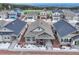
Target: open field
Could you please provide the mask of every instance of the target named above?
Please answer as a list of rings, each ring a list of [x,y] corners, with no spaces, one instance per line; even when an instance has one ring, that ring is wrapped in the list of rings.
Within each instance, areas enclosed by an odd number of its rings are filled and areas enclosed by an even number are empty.
[[[30,13],[34,12],[38,13],[42,11],[43,10],[23,10],[23,13]]]

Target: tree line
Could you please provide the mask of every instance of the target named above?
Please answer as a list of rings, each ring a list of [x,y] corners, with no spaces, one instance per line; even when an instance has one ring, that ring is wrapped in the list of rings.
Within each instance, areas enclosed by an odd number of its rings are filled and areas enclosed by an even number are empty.
[[[4,3],[0,3],[0,10],[8,10],[16,8],[19,8],[24,10],[26,9],[29,10],[29,9],[33,10],[31,9],[38,10],[45,8],[50,10],[57,9],[71,9],[71,10],[75,9],[79,9],[79,6],[70,8],[64,7],[52,7],[54,6],[50,7],[38,7],[26,5],[19,5],[21,4],[17,5],[19,4],[14,4]]]

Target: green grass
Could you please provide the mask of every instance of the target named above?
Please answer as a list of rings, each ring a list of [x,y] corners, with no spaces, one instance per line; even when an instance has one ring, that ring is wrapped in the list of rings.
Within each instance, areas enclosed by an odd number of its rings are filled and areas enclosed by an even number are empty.
[[[23,13],[26,14],[33,13],[34,12],[39,14],[42,10],[23,10]],[[53,13],[50,12],[47,14],[51,15]]]
[[[43,10],[23,10],[23,13],[30,13],[34,12],[38,13],[42,11]]]

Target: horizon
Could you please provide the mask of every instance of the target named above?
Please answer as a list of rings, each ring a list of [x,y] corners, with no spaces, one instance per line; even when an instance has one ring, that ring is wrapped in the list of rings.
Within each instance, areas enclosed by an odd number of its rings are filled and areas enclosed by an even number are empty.
[[[20,5],[26,5],[39,7],[78,7],[79,5],[79,3],[15,3],[13,4]]]

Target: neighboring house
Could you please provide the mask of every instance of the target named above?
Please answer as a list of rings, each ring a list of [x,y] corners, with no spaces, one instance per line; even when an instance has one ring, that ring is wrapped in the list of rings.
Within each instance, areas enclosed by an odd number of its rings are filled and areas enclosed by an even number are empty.
[[[24,18],[22,20],[26,22],[34,22],[37,18],[38,14],[36,13],[28,13],[30,14],[26,14]]]
[[[67,21],[69,20],[73,21],[71,20],[75,20],[72,18],[74,18],[75,14],[73,11],[69,10],[62,10],[64,14]]]
[[[42,10],[39,15],[39,19],[41,19],[45,21],[46,22],[50,23],[52,19],[52,11],[50,10]]]
[[[73,11],[75,15],[73,18],[73,20],[75,20],[79,21],[79,10],[75,10]]]
[[[44,11],[44,10],[40,12],[40,19],[47,19],[47,11]]]
[[[7,15],[8,11],[4,10],[5,11],[0,11],[0,19],[6,19],[7,17]]]
[[[61,20],[61,19],[63,16],[63,11],[61,10],[53,10],[52,13],[52,22],[56,22],[60,20]]]
[[[50,46],[48,47],[52,46],[52,40],[56,39],[55,38],[50,25],[42,20],[43,19],[39,19],[37,20],[29,25],[29,26],[26,33],[25,32],[25,37],[24,35],[26,43],[29,44],[41,45]]]
[[[64,16],[65,14],[66,21],[72,25],[72,26],[76,26],[75,25],[78,21],[78,16],[77,11],[65,10],[63,10]]]
[[[72,40],[72,48],[78,48],[79,50],[79,34],[76,35],[71,38]]]
[[[50,10],[42,10],[39,15],[40,15],[40,19],[49,19],[52,13],[52,11]]]
[[[4,21],[6,20],[0,20],[0,42],[13,42],[11,41],[16,40],[16,38],[13,31],[5,27],[6,25],[10,23],[11,22]]]
[[[66,45],[71,44],[71,40],[72,34],[73,33],[77,31],[77,29],[70,24],[64,20],[62,20],[58,21],[58,22],[53,24],[55,29],[57,33],[58,39],[59,37],[59,40],[61,43],[62,46],[63,44]]]
[[[0,27],[0,42],[10,42],[10,43],[15,40],[16,40],[16,37],[13,31],[9,29],[4,27]]]
[[[16,20],[18,18],[17,13],[16,11],[12,10],[8,12],[8,19],[12,19]]]
[[[20,17],[22,13],[22,10],[19,8],[15,8],[14,11],[17,12],[17,16]]]
[[[11,22],[5,26],[7,28],[13,31],[17,38],[21,37],[22,36],[24,32],[27,27],[27,26],[26,22],[22,21],[18,19],[16,20]]]
[[[6,25],[10,23],[11,22],[8,22],[4,20],[0,20],[0,42],[11,42],[16,39],[16,37],[13,31],[5,27]]]

